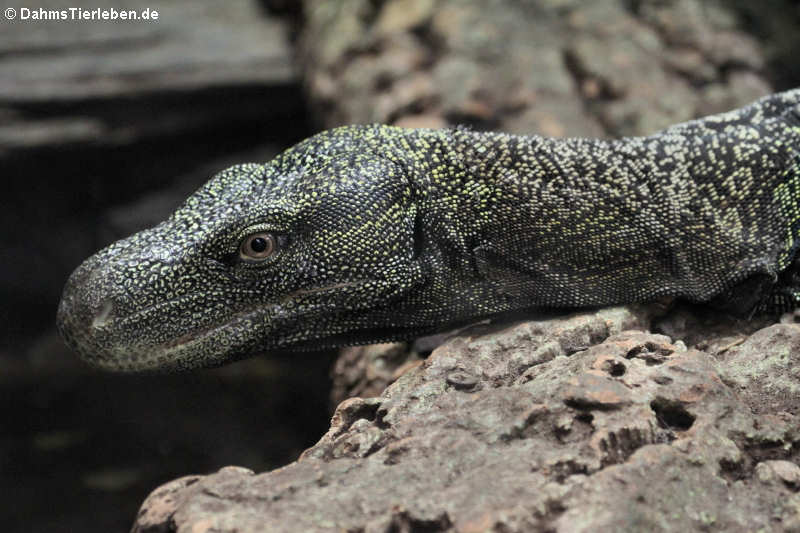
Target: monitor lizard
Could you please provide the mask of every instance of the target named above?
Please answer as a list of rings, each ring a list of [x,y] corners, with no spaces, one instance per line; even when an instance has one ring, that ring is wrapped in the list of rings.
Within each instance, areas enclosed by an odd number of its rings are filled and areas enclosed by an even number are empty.
[[[592,307],[650,301],[667,296],[708,303],[738,314],[774,313],[794,308],[800,298],[799,262],[795,258],[800,230],[800,89],[770,95],[740,109],[676,125],[653,135],[612,140],[526,136],[463,129],[407,129],[383,125],[354,125],[324,131],[296,145],[265,164],[241,164],[218,173],[163,223],[112,244],[82,263],[68,279],[57,314],[58,327],[66,342],[90,364],[113,370],[174,370],[218,365],[260,352],[278,349],[299,350],[414,338],[479,318],[519,309]]]

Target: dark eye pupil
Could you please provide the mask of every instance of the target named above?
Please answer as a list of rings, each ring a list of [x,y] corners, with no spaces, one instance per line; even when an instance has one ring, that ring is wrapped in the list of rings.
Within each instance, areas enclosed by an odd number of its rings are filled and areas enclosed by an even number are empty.
[[[256,237],[250,241],[250,246],[253,251],[257,253],[260,253],[266,250],[268,246],[267,240],[261,237]]]

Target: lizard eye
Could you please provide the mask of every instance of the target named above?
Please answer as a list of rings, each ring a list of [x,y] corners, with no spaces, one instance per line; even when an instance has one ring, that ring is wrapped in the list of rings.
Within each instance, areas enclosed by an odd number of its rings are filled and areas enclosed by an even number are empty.
[[[245,237],[240,244],[239,251],[240,258],[247,261],[261,261],[271,256],[276,251],[276,239],[272,234],[265,232],[260,232]]]

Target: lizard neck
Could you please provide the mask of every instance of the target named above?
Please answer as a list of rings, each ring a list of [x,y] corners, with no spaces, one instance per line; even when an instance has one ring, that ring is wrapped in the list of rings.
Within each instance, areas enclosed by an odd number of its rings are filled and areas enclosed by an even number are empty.
[[[632,189],[647,180],[647,163],[623,142],[594,139],[558,139],[491,132],[478,132],[465,129],[430,130],[410,130],[380,125],[381,145],[374,150],[400,165],[410,182],[418,208],[442,234],[455,236],[454,244],[467,246],[490,230],[504,230],[523,222],[534,224],[541,221],[561,220],[565,226],[558,231],[563,241],[563,231],[576,230],[576,237],[580,237],[574,218],[595,209],[606,193],[614,199],[636,196]]]

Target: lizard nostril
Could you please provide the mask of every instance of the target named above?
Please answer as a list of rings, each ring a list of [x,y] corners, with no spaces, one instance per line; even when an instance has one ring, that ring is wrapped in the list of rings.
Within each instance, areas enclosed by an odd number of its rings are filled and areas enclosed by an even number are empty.
[[[101,328],[111,320],[113,319],[114,315],[114,305],[112,300],[107,300],[102,303],[99,310],[95,316],[91,324],[92,328]]]

